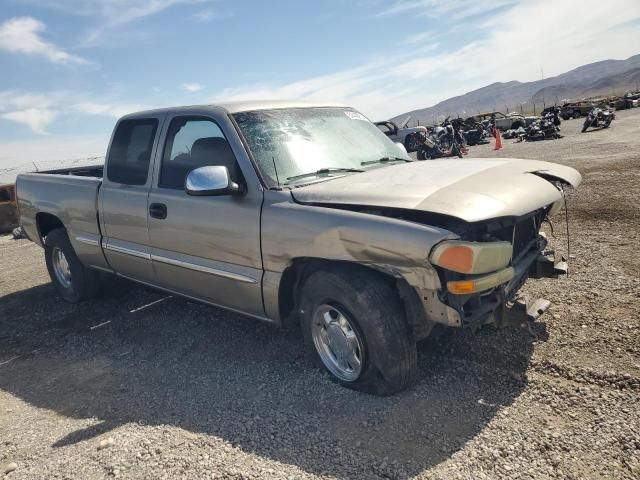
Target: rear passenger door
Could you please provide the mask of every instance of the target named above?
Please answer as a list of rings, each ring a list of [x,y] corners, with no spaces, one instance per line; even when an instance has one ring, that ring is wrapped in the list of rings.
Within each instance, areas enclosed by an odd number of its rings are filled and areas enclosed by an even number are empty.
[[[103,237],[102,245],[110,267],[118,273],[145,282],[155,284],[156,278],[151,261],[151,250],[148,232],[148,197],[152,179],[152,167],[164,114],[121,120],[114,131],[106,162],[106,169],[99,195],[101,228]]]
[[[161,286],[179,293],[222,306],[258,316],[264,316],[261,291],[262,266],[260,246],[260,215],[263,196],[262,189],[257,187],[257,177],[237,135],[226,115],[204,110],[190,115],[171,115],[167,117],[156,167],[155,178],[149,197],[149,204],[163,210],[166,215],[157,215],[150,210],[149,225],[153,264]],[[185,192],[185,180],[189,171],[198,167],[217,165],[226,166],[233,181],[244,187],[245,193],[241,195],[209,196],[191,196]]]

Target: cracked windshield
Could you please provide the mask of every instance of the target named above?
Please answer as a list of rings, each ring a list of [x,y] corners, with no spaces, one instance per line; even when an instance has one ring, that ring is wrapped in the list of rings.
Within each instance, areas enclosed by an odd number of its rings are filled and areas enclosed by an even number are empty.
[[[380,159],[404,161],[411,161],[403,149],[389,140],[382,132],[363,115],[353,109],[339,108],[308,108],[303,109],[284,109],[236,113],[234,117],[248,144],[254,158],[269,186],[290,185],[308,183],[329,176],[346,174],[381,166]]]

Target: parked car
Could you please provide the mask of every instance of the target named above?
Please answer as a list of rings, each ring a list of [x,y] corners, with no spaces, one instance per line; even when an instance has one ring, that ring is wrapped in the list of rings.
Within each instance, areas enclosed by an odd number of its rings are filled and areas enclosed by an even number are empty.
[[[390,139],[395,142],[398,142],[403,144],[408,152],[413,152],[417,150],[418,146],[414,140],[414,134],[419,132],[423,134],[428,134],[427,128],[423,126],[409,127],[407,125],[411,117],[409,117],[399,126],[391,121],[384,121],[375,123],[376,126]]]
[[[526,116],[524,117],[525,121],[525,123],[524,127],[528,127],[534,123],[536,123],[540,121],[542,117],[541,116],[537,116],[531,115],[533,116]]]
[[[541,161],[504,159],[413,161],[358,111],[344,106],[295,102],[246,102],[222,105],[159,109],[127,115],[117,122],[110,144],[102,178],[31,173],[17,176],[17,196],[22,225],[29,239],[44,248],[47,270],[58,293],[70,303],[90,299],[100,290],[100,273],[114,274],[175,294],[242,313],[278,326],[300,325],[310,355],[341,385],[365,392],[388,395],[410,385],[417,370],[416,341],[427,337],[436,325],[474,328],[489,323],[501,325],[513,318],[524,321],[527,311],[510,306],[528,277],[555,276],[564,269],[553,261],[539,226],[562,205],[564,186],[580,184],[581,175],[570,167]],[[533,318],[546,308],[538,302],[529,313]]]
[[[517,129],[526,126],[526,119],[523,115],[513,112],[506,114],[497,111],[493,112],[483,113],[476,115],[472,118],[479,122],[487,121],[488,120],[497,128],[504,131],[511,129]]]
[[[579,118],[587,115],[596,104],[590,101],[583,101],[577,102],[565,103],[561,108],[560,115],[564,120],[568,120],[572,118]]]

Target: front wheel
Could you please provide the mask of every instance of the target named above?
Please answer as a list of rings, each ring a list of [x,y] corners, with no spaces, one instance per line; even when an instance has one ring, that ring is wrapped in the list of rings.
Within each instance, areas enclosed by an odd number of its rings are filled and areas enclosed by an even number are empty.
[[[410,385],[415,377],[417,366],[416,343],[410,331],[400,299],[392,286],[376,273],[355,267],[345,267],[341,266],[313,273],[304,284],[301,301],[302,319],[302,330],[308,350],[316,362],[329,373],[334,381],[348,388],[377,395],[389,395],[404,389]]]
[[[458,143],[454,143],[452,147],[452,154],[458,156],[459,158],[463,158],[463,153],[461,148],[459,144]]]
[[[418,146],[414,137],[412,134],[405,136],[404,145],[407,152],[412,152],[417,150]]]
[[[417,159],[420,160],[430,160],[432,157],[428,150],[424,148],[422,148],[417,151]]]
[[[64,229],[54,229],[46,236],[44,244],[46,265],[51,279],[58,293],[68,302],[75,303],[94,297],[97,292],[99,284],[99,275],[96,271],[86,268],[79,260]]]
[[[589,126],[590,126],[590,122],[588,120],[584,122],[581,133],[585,133]]]

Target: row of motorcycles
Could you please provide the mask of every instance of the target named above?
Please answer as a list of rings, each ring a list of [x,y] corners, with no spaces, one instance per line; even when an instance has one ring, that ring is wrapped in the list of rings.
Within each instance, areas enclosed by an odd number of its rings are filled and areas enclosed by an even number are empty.
[[[494,136],[496,130],[492,120],[476,121],[471,118],[467,119],[447,117],[440,125],[431,128],[426,132],[421,131],[410,134],[407,138],[410,143],[415,146],[418,160],[427,160],[448,157],[461,157],[468,152],[466,147],[490,142],[489,137]],[[560,114],[560,108],[554,107],[545,111],[541,118],[532,122],[528,126],[506,131],[503,138],[515,138],[519,141],[533,141],[563,138],[560,132],[561,119]],[[583,134],[588,128],[608,128],[616,115],[610,110],[597,108],[592,109],[586,118],[582,130]]]

